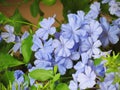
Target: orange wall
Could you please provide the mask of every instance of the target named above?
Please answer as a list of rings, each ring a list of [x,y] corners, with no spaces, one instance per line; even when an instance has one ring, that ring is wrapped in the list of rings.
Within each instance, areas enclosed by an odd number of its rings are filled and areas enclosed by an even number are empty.
[[[39,5],[42,11],[44,11],[45,15],[45,17],[54,16],[52,15],[56,14],[56,18],[60,21],[64,20],[63,19],[62,14],[62,4],[61,6],[60,0],[57,0],[56,4],[52,6],[47,6],[41,3],[39,4],[41,5]],[[31,1],[30,2],[26,4],[22,4],[19,8],[20,12],[24,18],[25,18],[35,24],[37,24],[38,23],[39,15],[36,17],[35,18],[31,16],[30,11],[30,6],[33,0]],[[4,6],[0,4],[0,12],[1,12],[7,16],[11,16],[13,13],[16,7],[19,7],[15,4],[17,3],[22,0],[6,0],[9,2],[15,5],[13,6]]]

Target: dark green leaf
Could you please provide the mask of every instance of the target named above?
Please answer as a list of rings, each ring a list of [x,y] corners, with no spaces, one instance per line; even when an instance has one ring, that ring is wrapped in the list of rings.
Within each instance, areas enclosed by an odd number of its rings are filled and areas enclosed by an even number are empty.
[[[8,69],[6,68],[11,67],[18,66],[23,64],[25,64],[21,62],[16,59],[8,54],[2,54],[1,52],[0,57],[0,71],[4,69]]]
[[[14,76],[14,72],[12,71],[7,71],[0,77],[0,80],[4,85],[8,86],[8,84],[13,83],[14,79],[15,79]]]
[[[28,3],[29,0],[22,0],[25,2],[23,3]]]
[[[69,90],[68,86],[66,85],[68,84],[63,83],[59,83],[61,84],[58,84],[55,90]]]
[[[37,69],[35,70],[33,70],[33,71],[29,73],[30,77],[31,77],[37,80],[41,81],[45,81],[50,79],[53,78],[53,71],[51,70]]]
[[[13,25],[15,29],[15,33],[18,34],[21,32],[21,26],[25,24],[25,23],[22,22],[29,22],[27,20],[23,18],[18,9],[16,9],[13,15],[13,16],[10,17],[10,21],[11,19],[10,24],[12,24]]]
[[[35,87],[34,85],[30,87],[30,90],[37,90],[36,85]]]
[[[0,12],[0,24],[4,24],[8,19],[5,15]]]
[[[35,1],[31,4],[30,9],[32,16],[35,17],[40,13],[40,14],[42,17],[44,13],[43,13],[39,7],[39,4],[40,0],[33,0]]]
[[[83,1],[79,0],[61,0],[61,2],[63,5],[63,15],[66,20],[67,18],[67,14],[70,13],[75,13],[79,10],[82,10],[86,12],[89,10],[89,5],[90,7],[89,2],[89,0],[81,0]]]
[[[32,53],[31,47],[33,43],[32,42],[32,35],[29,35],[27,38],[22,41],[21,49],[24,59],[23,61],[26,63],[28,63],[30,61]]]

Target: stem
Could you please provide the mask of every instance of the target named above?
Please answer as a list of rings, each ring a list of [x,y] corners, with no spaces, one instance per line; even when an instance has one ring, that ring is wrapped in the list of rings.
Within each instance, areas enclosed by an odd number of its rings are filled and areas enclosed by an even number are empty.
[[[61,22],[58,20],[56,19],[58,18],[55,18],[56,22],[61,25]]]
[[[39,28],[35,25],[27,22],[20,21],[16,21],[14,22],[26,24],[32,26],[36,28]]]

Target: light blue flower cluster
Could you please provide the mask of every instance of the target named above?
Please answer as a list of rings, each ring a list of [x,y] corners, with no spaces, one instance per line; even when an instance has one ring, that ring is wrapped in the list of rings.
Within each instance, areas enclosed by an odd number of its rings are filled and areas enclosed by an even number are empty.
[[[65,74],[67,69],[75,68],[76,72],[77,73],[72,74],[73,78],[70,82],[69,86],[70,90],[78,90],[78,88],[81,90],[94,87],[94,85],[98,84],[98,81],[96,81],[97,78],[107,76],[105,75],[106,69],[104,65],[104,62],[101,62],[101,64],[96,66],[94,64],[93,59],[98,58],[102,56],[106,56],[111,51],[105,52],[101,51],[100,47],[106,47],[110,44],[116,44],[119,40],[119,33],[120,35],[119,25],[120,24],[116,23],[120,21],[118,20],[115,21],[111,24],[107,21],[105,17],[101,17],[99,22],[95,19],[97,19],[100,12],[100,3],[96,2],[94,2],[90,7],[90,11],[86,14],[82,11],[78,11],[77,14],[68,14],[68,23],[64,24],[62,24],[60,30],[62,31],[58,32],[56,31],[55,27],[51,26],[53,25],[55,21],[55,17],[51,17],[40,22],[40,26],[41,26],[35,33],[33,37],[33,44],[32,49],[35,53],[35,57],[36,59],[34,62],[34,66],[30,69],[29,70],[30,72],[38,68],[49,69],[53,69],[53,68],[56,64],[61,75]],[[104,88],[102,86],[103,82],[99,82],[100,88]],[[74,61],[77,61],[76,65],[73,65]],[[102,1],[105,3],[110,2],[106,0],[107,1]],[[52,37],[50,36],[53,35]]]
[[[111,15],[116,15],[114,16],[120,17],[120,2],[118,2],[115,0],[102,0],[103,5],[105,3],[109,3],[109,11]]]
[[[99,85],[100,90],[118,90],[118,84],[113,84],[114,74],[115,73],[106,74],[106,69],[108,69],[104,66],[105,62],[101,62],[99,65],[95,65],[94,62],[95,59],[108,54],[112,51],[102,51],[101,47],[102,48],[105,48],[111,44],[115,44],[119,41],[120,31],[120,18],[117,19],[110,23],[105,17],[99,17],[100,11],[100,3],[96,2],[94,2],[90,7],[90,11],[86,14],[82,11],[77,11],[76,15],[72,13],[68,14],[68,22],[64,24],[62,24],[60,28],[60,32],[57,32],[56,28],[53,26],[55,22],[55,16],[44,19],[39,23],[41,27],[37,30],[33,36],[33,44],[31,48],[34,53],[35,58],[34,62],[34,66],[30,65],[30,68],[28,68],[29,73],[30,72],[36,69],[47,69],[45,70],[53,69],[53,67],[57,64],[59,73],[62,75],[66,74],[67,69],[71,69],[71,68],[75,70],[75,74],[72,74],[73,80],[70,81],[69,85],[69,89],[72,90],[79,90],[77,89],[83,90],[88,88],[92,88],[96,85]],[[14,33],[14,27],[10,26],[11,25],[7,25],[5,26],[6,32],[1,33],[0,37],[8,43],[13,42],[15,43],[12,49],[14,53],[18,51],[18,49],[21,53],[21,45],[22,41],[30,35],[27,31],[20,37],[21,36],[15,36]],[[110,8],[109,9],[110,13],[119,17],[120,17],[120,4],[119,2],[115,2],[115,0],[103,0],[102,3],[109,3]],[[16,82],[17,84],[19,89],[21,84],[23,84],[24,81],[23,72],[19,70],[18,70],[14,72],[15,80],[13,83],[13,89],[15,88]],[[30,84],[31,86],[35,83],[35,79],[34,79],[29,76],[30,80]],[[105,77],[104,81],[101,82],[99,77]]]

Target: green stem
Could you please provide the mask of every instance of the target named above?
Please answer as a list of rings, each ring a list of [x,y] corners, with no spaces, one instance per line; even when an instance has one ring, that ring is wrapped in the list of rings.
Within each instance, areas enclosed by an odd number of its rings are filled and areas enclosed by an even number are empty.
[[[35,25],[27,22],[20,21],[16,21],[14,22],[25,24],[32,26],[36,28],[39,28]]]

